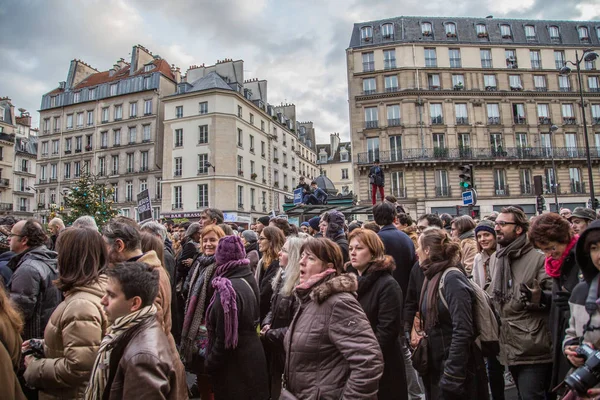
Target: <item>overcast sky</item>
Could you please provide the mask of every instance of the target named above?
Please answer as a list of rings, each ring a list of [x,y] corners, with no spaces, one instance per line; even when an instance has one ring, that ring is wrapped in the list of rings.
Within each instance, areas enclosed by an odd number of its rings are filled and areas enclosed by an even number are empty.
[[[268,80],[268,100],[270,104],[295,103],[298,121],[314,121],[318,143],[328,142],[330,133],[339,132],[343,139],[349,140],[347,81],[345,55],[354,23],[405,15],[450,16],[492,16],[505,18],[600,20],[600,0],[430,0],[426,2],[403,0],[137,0],[0,0],[0,97],[9,96],[16,108],[24,108],[32,113],[35,127],[39,124],[39,108],[42,95],[58,86],[58,82],[66,80],[70,59],[79,58],[101,71],[107,70],[121,57],[129,61],[132,46],[139,43],[181,69],[183,74],[193,64],[213,65],[217,60],[227,58],[244,60],[245,79],[258,78]]]

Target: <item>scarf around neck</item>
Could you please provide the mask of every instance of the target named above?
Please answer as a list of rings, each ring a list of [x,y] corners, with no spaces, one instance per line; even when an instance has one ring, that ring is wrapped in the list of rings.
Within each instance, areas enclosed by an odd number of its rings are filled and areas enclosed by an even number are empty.
[[[229,272],[240,267],[248,266],[250,262],[247,258],[239,260],[233,260],[221,265],[217,267],[212,282],[212,286],[215,290],[206,311],[206,317],[209,340],[207,354],[210,354],[211,349],[215,339],[210,317],[217,295],[220,297],[220,301],[224,316],[223,321],[224,321],[225,349],[236,349],[238,342],[238,319],[237,296],[230,279],[224,276]]]
[[[545,262],[545,270],[548,275],[553,278],[559,278],[561,274],[561,270],[565,259],[576,244],[579,238],[579,235],[574,235],[571,239],[561,256],[560,259],[556,260],[551,257],[546,257]]]
[[[110,369],[110,359],[112,351],[122,335],[139,324],[156,315],[157,307],[153,304],[142,308],[137,311],[116,319],[101,342],[92,370],[88,386],[85,393],[85,400],[99,400],[103,398],[103,394],[109,377]]]
[[[438,323],[439,312],[438,308],[439,286],[443,272],[450,267],[456,267],[463,270],[462,266],[458,265],[457,260],[446,260],[433,262],[428,259],[419,264],[425,276],[425,278],[421,292],[421,298],[419,304],[419,310],[421,310],[423,301],[425,297],[425,292],[427,293],[426,297],[425,326],[426,333]]]
[[[492,295],[495,301],[502,305],[506,303],[511,299],[513,294],[512,285],[512,275],[511,264],[512,260],[520,258],[522,254],[526,253],[533,247],[529,241],[526,234],[522,234],[506,247],[498,247],[495,256],[497,261],[492,282],[493,287],[492,291]]]

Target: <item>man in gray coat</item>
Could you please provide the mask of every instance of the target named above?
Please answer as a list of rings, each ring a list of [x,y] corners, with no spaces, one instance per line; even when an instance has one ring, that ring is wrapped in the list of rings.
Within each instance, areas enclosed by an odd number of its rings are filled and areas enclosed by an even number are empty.
[[[54,286],[53,281],[58,278],[57,253],[48,249],[45,245],[47,237],[41,224],[33,219],[18,221],[12,228],[9,237],[10,250],[17,254],[9,261],[8,266],[13,270],[13,274],[8,284],[8,288],[11,298],[23,315],[25,324],[22,336],[23,340],[43,337],[45,327],[53,311],[62,299],[61,292]]]
[[[547,321],[550,307],[542,303],[542,289],[551,290],[551,280],[545,272],[545,256],[534,248],[527,237],[529,222],[523,211],[516,206],[504,207],[494,222],[497,241],[497,251],[491,256],[489,268],[492,281],[487,289],[501,318],[500,337],[500,362],[508,367],[514,379],[520,398],[529,400],[546,399],[552,370],[552,340]]]

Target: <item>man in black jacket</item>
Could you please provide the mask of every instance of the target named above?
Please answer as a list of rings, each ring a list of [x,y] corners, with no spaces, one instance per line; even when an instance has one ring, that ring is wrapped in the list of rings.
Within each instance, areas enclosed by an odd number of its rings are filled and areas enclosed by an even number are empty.
[[[379,190],[382,203],[384,200],[384,182],[385,182],[383,169],[380,167],[380,163],[379,159],[376,159],[373,166],[370,168],[369,175],[372,193],[372,204],[375,205],[376,203],[377,190]]]

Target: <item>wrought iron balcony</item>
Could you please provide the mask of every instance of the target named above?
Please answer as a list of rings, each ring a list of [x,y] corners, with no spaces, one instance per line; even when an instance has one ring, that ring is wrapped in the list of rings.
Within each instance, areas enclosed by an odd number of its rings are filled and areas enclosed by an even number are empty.
[[[468,117],[456,117],[456,125],[467,125],[469,124]]]
[[[404,187],[400,187],[398,188],[392,188],[391,192],[395,197],[400,198],[406,198],[407,196],[407,189]]]
[[[533,195],[534,193],[534,186],[529,184],[530,185],[520,185],[520,193],[523,195]]]
[[[509,196],[509,186],[507,185],[503,185],[505,186],[495,186],[494,189],[494,195],[497,196]]]
[[[571,182],[570,187],[570,192],[573,194],[585,194],[586,192],[585,187],[585,183],[580,181],[578,182]]]
[[[488,125],[499,125],[500,123],[500,117],[488,117]]]
[[[436,197],[451,197],[451,187],[449,186],[436,186],[435,189],[435,193]]]
[[[13,209],[13,204],[11,203],[0,203],[0,211],[12,211]]]
[[[526,124],[526,119],[525,117],[515,116],[514,117],[514,123],[517,124]]]
[[[538,117],[538,123],[542,125],[550,125],[551,123],[551,119],[548,117]]]
[[[365,124],[365,129],[373,129],[378,128],[378,121],[366,121]]]
[[[401,119],[399,118],[394,118],[392,119],[388,119],[388,126],[392,127],[393,126],[400,126],[401,124]]]
[[[555,159],[578,159],[585,160],[586,156],[585,148],[581,147],[564,147],[552,149],[548,147],[499,147],[473,148],[448,148],[404,149],[400,150],[371,152],[358,153],[357,160],[358,164],[371,164],[375,158],[379,158],[382,163],[399,162],[424,161],[432,160],[451,161],[482,160],[496,159],[498,161],[507,160],[550,160],[553,151]],[[590,155],[592,159],[600,159],[600,148],[590,147]]]
[[[570,125],[574,125],[576,124],[576,120],[575,117],[563,117],[563,124]]]

